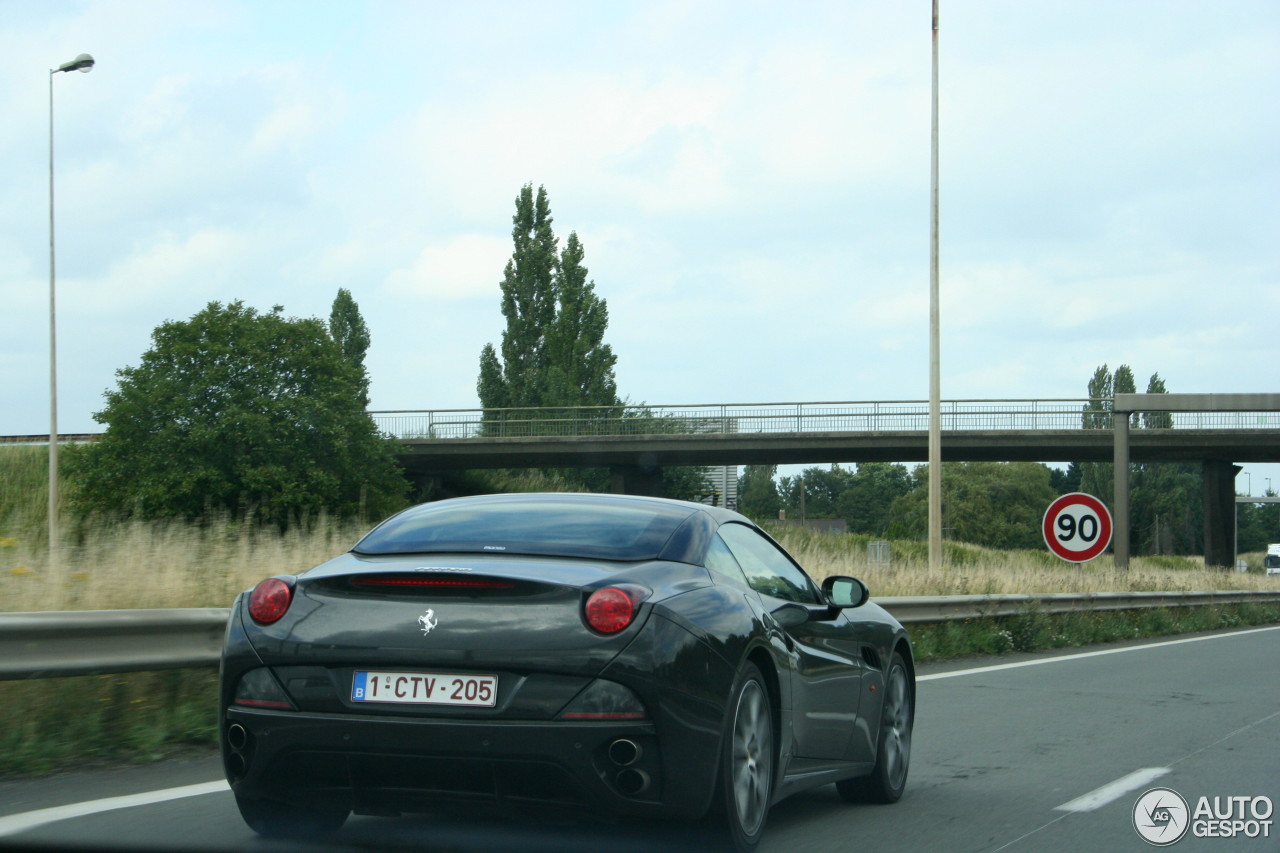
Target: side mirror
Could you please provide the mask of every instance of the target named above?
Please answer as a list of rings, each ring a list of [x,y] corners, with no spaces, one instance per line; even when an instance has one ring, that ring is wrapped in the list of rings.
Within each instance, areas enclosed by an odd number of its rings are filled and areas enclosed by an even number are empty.
[[[823,591],[830,605],[837,608],[854,608],[859,607],[866,603],[869,598],[869,590],[865,583],[856,578],[844,576],[832,576],[825,579],[822,584]]]

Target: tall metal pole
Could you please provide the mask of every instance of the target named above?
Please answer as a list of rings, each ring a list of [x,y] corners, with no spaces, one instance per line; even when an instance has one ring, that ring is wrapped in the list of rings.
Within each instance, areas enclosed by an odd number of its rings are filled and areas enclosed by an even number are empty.
[[[58,468],[56,336],[55,237],[54,218],[54,133],[53,80],[57,70],[51,69],[49,74],[49,334],[50,413],[48,504],[47,516],[48,530],[48,545],[51,562],[56,558],[58,543]]]
[[[49,449],[48,522],[48,544],[51,563],[56,562],[58,553],[58,440],[57,417],[56,306],[54,188],[54,115],[53,82],[54,74],[76,70],[88,73],[96,62],[89,54],[80,54],[75,59],[49,70],[49,330],[50,352],[50,426]]]
[[[929,566],[934,570],[942,569],[941,468],[940,406],[939,217],[938,54],[939,22],[938,0],[932,0],[932,85],[930,281],[930,404],[928,446],[929,491],[928,505]]]

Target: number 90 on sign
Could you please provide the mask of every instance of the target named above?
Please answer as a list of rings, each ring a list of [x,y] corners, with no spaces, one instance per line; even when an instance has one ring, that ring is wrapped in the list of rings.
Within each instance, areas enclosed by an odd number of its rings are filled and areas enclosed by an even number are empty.
[[[1043,532],[1046,543],[1051,551],[1064,560],[1075,562],[1083,562],[1091,560],[1103,553],[1110,543],[1112,528],[1111,517],[1105,505],[1095,497],[1082,493],[1072,493],[1060,497],[1051,504],[1044,517]]]

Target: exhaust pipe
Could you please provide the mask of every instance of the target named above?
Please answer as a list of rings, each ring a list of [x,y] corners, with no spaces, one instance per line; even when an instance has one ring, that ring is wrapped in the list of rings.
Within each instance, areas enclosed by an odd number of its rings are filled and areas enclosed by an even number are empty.
[[[638,743],[626,738],[619,738],[610,743],[608,750],[608,756],[617,766],[626,767],[636,762],[642,756],[642,748]]]
[[[247,763],[243,755],[237,752],[231,754],[228,758],[228,769],[231,777],[237,780],[243,778],[247,772]]]
[[[615,781],[620,792],[627,796],[636,796],[647,790],[650,784],[650,778],[645,771],[634,768],[625,768],[617,774]]]
[[[244,749],[248,745],[249,736],[247,731],[244,726],[238,723],[234,723],[228,728],[227,735],[227,740],[229,745],[234,751],[238,752]]]

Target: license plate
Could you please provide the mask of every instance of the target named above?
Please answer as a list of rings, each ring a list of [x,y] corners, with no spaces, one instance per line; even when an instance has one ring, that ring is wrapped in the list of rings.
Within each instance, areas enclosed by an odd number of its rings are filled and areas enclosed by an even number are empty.
[[[351,697],[353,702],[366,702],[479,707],[492,707],[496,706],[497,675],[470,675],[385,671],[355,671]]]

